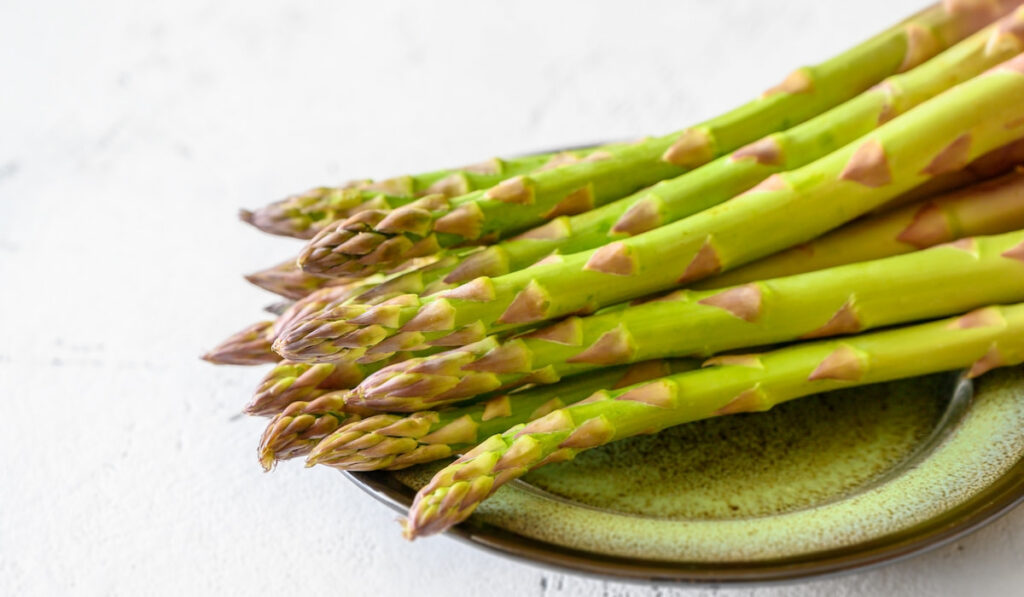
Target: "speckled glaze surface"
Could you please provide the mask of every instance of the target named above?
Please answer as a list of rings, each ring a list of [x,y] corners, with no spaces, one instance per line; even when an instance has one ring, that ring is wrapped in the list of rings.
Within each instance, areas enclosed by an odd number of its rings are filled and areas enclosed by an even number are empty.
[[[725,583],[776,580],[830,573],[893,560],[939,544],[983,524],[1018,503],[1024,490],[1024,368],[996,371],[971,384],[947,374],[824,394],[784,404],[768,412],[719,418],[673,428],[657,435],[638,437],[581,454],[573,461],[543,468],[502,489],[485,503],[456,533],[478,544],[540,563],[617,577]],[[436,467],[421,467],[404,471],[350,475],[359,483],[396,508],[409,503],[414,490],[426,482]]]

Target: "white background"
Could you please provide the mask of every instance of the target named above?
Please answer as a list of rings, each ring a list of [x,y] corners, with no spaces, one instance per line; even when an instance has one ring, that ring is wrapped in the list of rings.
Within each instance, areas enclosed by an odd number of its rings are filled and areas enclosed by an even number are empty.
[[[202,351],[257,317],[271,296],[246,284],[239,276],[294,254],[296,242],[264,236],[236,221],[235,212],[314,185],[471,162],[490,155],[678,129],[746,100],[800,64],[821,60],[920,8],[922,0],[573,2],[217,2],[212,0],[59,2],[4,0],[0,2],[0,472],[0,595],[602,595],[746,595],[1011,594],[1024,582],[1024,509],[959,542],[913,560],[844,578],[776,588],[688,589],[610,583],[559,574],[500,559],[443,537],[409,544],[400,539],[394,515],[331,470],[284,466],[269,476],[260,472],[253,452],[263,422],[236,416],[262,371],[253,368],[213,367],[196,359]]]

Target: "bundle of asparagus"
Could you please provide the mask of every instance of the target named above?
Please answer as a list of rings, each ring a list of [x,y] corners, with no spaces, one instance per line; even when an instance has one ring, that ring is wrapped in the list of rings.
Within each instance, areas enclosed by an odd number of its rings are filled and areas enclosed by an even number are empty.
[[[408,538],[440,532],[466,518],[495,489],[537,467],[622,438],[708,417],[768,409],[779,402],[833,389],[963,368],[970,377],[1024,360],[1024,147],[1024,6],[1007,0],[952,0],[930,8],[829,61],[796,71],[753,102],[680,132],[634,142],[483,162],[478,165],[315,189],[243,214],[244,220],[267,232],[310,240],[296,258],[247,276],[249,281],[294,302],[270,309],[278,316],[252,323],[203,356],[212,363],[274,364],[244,410],[270,418],[257,449],[264,469],[294,457],[343,470],[392,470],[461,455],[418,493],[405,528]]]

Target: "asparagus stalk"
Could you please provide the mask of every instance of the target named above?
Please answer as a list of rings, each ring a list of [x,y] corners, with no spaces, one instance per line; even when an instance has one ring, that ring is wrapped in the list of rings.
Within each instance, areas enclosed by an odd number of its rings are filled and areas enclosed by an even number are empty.
[[[451,197],[490,187],[510,177],[557,166],[578,160],[586,155],[587,150],[573,150],[554,153],[537,154],[507,159],[496,158],[472,165],[420,174],[401,176],[378,181],[357,180],[338,187],[318,187],[273,203],[253,211],[244,210],[240,212],[241,219],[268,233],[306,239],[310,239],[327,224],[369,210],[394,209],[411,203],[419,197],[436,194]]]
[[[300,266],[313,273],[344,275],[372,271],[380,265],[436,252],[440,247],[504,237],[562,215],[579,213],[624,196],[646,186],[694,168],[774,132],[806,120],[853,97],[892,74],[911,68],[995,19],[1008,13],[1017,3],[999,2],[985,5],[961,2],[932,8],[842,54],[816,66],[800,69],[756,100],[702,124],[683,131],[593,153],[586,160],[544,172],[510,178],[492,188],[449,199],[441,197],[425,199],[388,212],[364,212],[352,218],[326,226],[300,255]],[[765,150],[752,149],[747,161],[764,161]]]
[[[877,207],[936,176],[962,167],[978,156],[1024,135],[1024,56],[1019,56],[943,93],[849,145],[799,169],[773,175],[753,189],[725,203],[679,221],[593,250],[574,254],[495,278],[481,277],[456,288],[426,298],[406,294],[373,307],[347,304],[289,326],[278,338],[273,348],[290,359],[298,361],[380,359],[397,350],[417,350],[431,346],[461,346],[493,333],[525,327],[570,314],[592,312],[601,307],[693,282],[810,240]]]
[[[243,209],[239,211],[239,219],[267,233],[304,239],[310,239],[327,224],[341,218],[348,217],[363,210],[398,207],[414,200],[403,196],[389,196],[378,191],[366,188],[367,183],[358,182],[339,187],[317,187],[272,203],[252,211]],[[390,190],[401,191],[401,185],[385,184]]]
[[[1012,173],[929,200],[925,200],[858,220],[821,237],[718,276],[701,281],[691,286],[696,289],[723,288],[769,278],[787,276],[905,253],[970,236],[998,234],[1024,228],[1024,168],[1019,168]]]
[[[949,319],[842,339],[801,344],[759,355],[719,357],[704,363],[707,368],[617,390],[599,392],[585,400],[490,437],[439,473],[417,494],[404,525],[407,539],[438,533],[467,518],[479,504],[502,485],[544,464],[572,459],[578,452],[642,433],[653,433],[671,426],[720,415],[767,410],[784,401],[831,390],[969,367],[968,377],[975,377],[995,368],[1024,362],[1024,303],[1006,307],[991,306]]]
[[[963,168],[937,176],[917,187],[870,211],[869,214],[887,212],[904,205],[981,183],[1013,171],[1024,162],[1024,137],[986,153],[975,159]]]
[[[720,289],[699,291],[681,290],[643,304],[586,317],[572,317],[540,330],[504,341],[494,337],[442,353],[396,363],[368,376],[354,391],[348,402],[378,410],[417,411],[472,397],[479,393],[531,382],[548,382],[607,366],[667,357],[698,356],[794,340],[854,333],[873,328],[948,315],[989,304],[1024,301],[1024,268],[1019,258],[1024,252],[1024,230],[996,236],[971,238],[909,254]],[[958,289],[954,292],[935,293],[936,284]]]
[[[536,419],[555,409],[581,400],[602,389],[622,387],[694,368],[696,362],[691,360],[655,360],[632,365],[608,368],[587,376],[578,376],[557,384],[531,388],[512,394],[497,394],[465,407],[438,411],[422,411],[410,415],[378,414],[344,425],[318,443],[307,457],[307,465],[322,464],[344,470],[395,470],[447,457],[470,448],[483,438],[502,431],[509,427]]]
[[[634,144],[619,145],[594,152],[581,161],[546,171],[511,178],[496,186],[450,199],[441,195],[430,195],[395,210],[368,210],[325,226],[300,253],[299,264],[304,270],[325,275],[369,275],[382,268],[413,258],[437,253],[443,248],[462,244],[486,242],[529,227],[548,218],[582,212],[684,170],[657,157],[669,146],[666,141],[644,140]]]

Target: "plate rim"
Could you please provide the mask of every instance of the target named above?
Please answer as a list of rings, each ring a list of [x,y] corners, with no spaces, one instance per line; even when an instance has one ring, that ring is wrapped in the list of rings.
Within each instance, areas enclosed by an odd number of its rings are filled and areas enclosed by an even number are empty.
[[[875,568],[909,558],[946,545],[993,522],[1024,502],[1024,455],[1020,455],[1001,475],[963,502],[938,512],[911,526],[849,545],[785,557],[725,562],[676,562],[597,553],[522,535],[473,517],[447,531],[447,535],[474,546],[517,561],[562,572],[569,572],[606,580],[716,586],[781,584],[830,577]],[[392,471],[340,471],[355,485],[396,512],[405,513],[412,502],[416,492],[396,478]],[[967,402],[959,408],[969,411],[974,404],[975,385],[958,374],[951,394],[967,393]],[[959,427],[960,421],[937,427],[938,436],[926,441],[934,447]],[[916,461],[925,454],[913,454],[909,460]]]
[[[966,502],[911,527],[858,544],[824,552],[815,552],[790,558],[720,564],[702,562],[689,565],[666,561],[646,560],[599,554],[564,547],[515,534],[496,526],[471,519],[446,531],[446,535],[478,548],[524,563],[561,572],[570,572],[604,580],[640,583],[674,583],[703,586],[787,584],[805,580],[829,578],[872,569],[916,556],[949,544],[999,519],[1024,501],[1024,458],[1020,458],[1004,475]],[[405,513],[415,493],[384,471],[363,472],[341,471],[356,486],[396,512]],[[936,518],[945,519],[951,512],[956,514],[942,525],[933,525]]]

